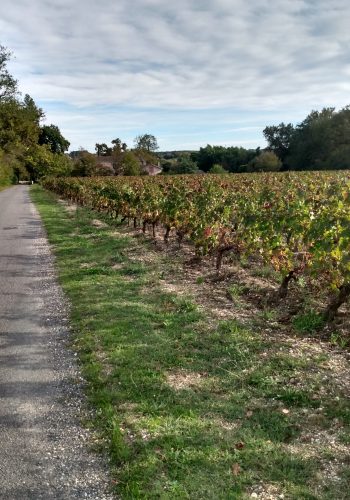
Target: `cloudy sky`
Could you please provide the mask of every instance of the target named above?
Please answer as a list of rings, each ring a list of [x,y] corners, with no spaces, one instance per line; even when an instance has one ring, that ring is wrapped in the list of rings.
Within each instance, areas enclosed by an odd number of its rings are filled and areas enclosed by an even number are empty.
[[[194,149],[207,144],[237,145],[255,147],[264,145],[262,130],[267,125],[286,121],[299,122],[313,109],[320,109],[324,106],[342,107],[350,103],[350,1],[344,0],[180,0],[173,2],[158,0],[0,0],[0,43],[11,49],[16,57],[8,67],[19,81],[21,92],[30,94],[46,113],[46,123],[58,125],[74,150],[83,147],[93,151],[95,142],[108,142],[117,136],[132,146],[133,137],[142,133],[152,133],[157,137],[161,149]]]

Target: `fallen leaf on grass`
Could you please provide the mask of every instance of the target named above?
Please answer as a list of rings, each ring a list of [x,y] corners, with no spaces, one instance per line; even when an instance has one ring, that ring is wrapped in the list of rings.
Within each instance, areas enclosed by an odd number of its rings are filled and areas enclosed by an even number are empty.
[[[234,463],[231,467],[231,471],[234,476],[238,476],[240,474],[241,470],[241,468],[239,464],[238,463]]]

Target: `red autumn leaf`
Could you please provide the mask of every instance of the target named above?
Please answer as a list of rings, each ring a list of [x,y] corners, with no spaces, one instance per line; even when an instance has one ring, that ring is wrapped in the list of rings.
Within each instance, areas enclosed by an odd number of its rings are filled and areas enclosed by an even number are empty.
[[[245,447],[245,443],[241,441],[239,443],[238,441],[235,445],[235,448],[239,450],[243,449]]]

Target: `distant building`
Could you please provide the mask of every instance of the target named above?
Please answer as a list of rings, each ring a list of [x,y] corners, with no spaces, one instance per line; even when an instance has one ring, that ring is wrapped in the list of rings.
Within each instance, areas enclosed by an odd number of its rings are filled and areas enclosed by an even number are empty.
[[[110,172],[109,176],[110,175],[115,175],[116,173],[116,165],[117,167],[115,160],[112,156],[96,156],[97,166],[101,168],[106,172],[105,176],[107,173],[109,169]]]
[[[159,162],[158,165],[153,164],[144,162],[141,161],[141,167],[143,171],[152,176],[160,174],[162,171],[162,167],[161,169]]]
[[[118,175],[117,170],[117,164],[113,156],[96,156],[97,162],[97,166],[104,170],[104,175],[112,175]],[[156,166],[156,164],[149,163],[144,160],[139,158],[141,169],[144,173],[152,176],[160,174],[162,171],[162,169],[159,162]],[[108,170],[110,173],[108,174]]]

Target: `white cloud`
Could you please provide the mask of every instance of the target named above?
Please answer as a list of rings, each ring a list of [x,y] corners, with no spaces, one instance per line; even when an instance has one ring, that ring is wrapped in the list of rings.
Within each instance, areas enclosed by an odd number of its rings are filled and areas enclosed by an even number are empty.
[[[150,108],[163,110],[206,109],[258,110],[271,110],[281,113],[287,121],[297,115],[326,105],[343,106],[348,103],[350,87],[349,75],[350,67],[349,51],[350,33],[348,26],[350,6],[347,0],[276,0],[272,2],[265,0],[200,0],[178,0],[176,4],[158,0],[105,0],[101,1],[41,0],[2,0],[0,8],[0,42],[12,49],[17,57],[11,67],[24,92],[28,92],[43,106],[59,101],[73,108],[87,109],[99,106],[132,106],[136,109]]]

